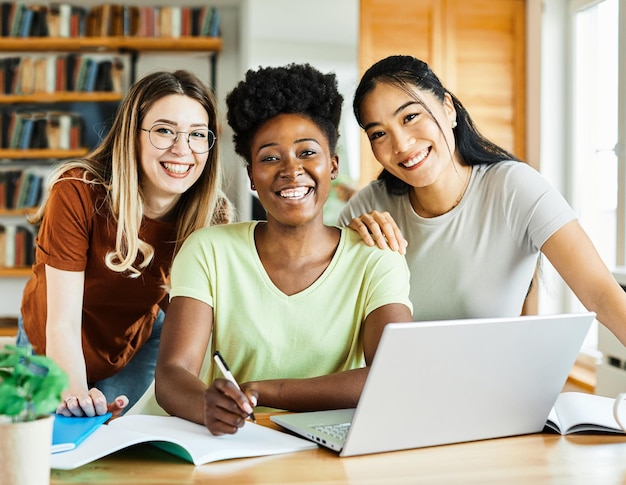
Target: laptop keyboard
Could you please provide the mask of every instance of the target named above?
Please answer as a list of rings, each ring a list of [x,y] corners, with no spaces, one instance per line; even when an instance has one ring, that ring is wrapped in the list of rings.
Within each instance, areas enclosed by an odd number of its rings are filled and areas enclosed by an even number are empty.
[[[325,433],[339,440],[345,441],[351,424],[349,421],[348,423],[342,423],[327,425],[318,425],[312,427],[317,430]]]

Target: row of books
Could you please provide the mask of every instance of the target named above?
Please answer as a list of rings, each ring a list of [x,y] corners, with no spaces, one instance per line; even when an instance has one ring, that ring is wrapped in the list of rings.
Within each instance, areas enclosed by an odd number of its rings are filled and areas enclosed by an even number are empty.
[[[0,170],[0,209],[21,209],[37,207],[41,202],[43,192],[44,174],[36,172],[35,170],[28,168],[26,169],[12,169]]]
[[[69,91],[106,92],[123,93],[123,79],[124,63],[122,59],[118,57],[79,54],[73,53],[69,54],[12,57],[0,58],[0,94],[18,94],[49,93]]]
[[[11,111],[0,114],[0,147],[7,149],[39,149],[43,148],[67,150],[81,148],[83,121],[80,115],[72,112],[56,111]]]
[[[8,224],[4,225],[0,224],[0,267],[4,267],[8,268],[26,266],[32,265],[34,261],[34,233],[31,228],[24,225],[12,225]]]
[[[131,6],[123,4],[104,4],[89,8],[67,3],[51,3],[47,5],[26,5],[20,2],[0,2],[0,35],[15,37],[64,37],[109,36],[173,37],[188,36],[201,36],[218,37],[220,16],[218,8],[207,6]]]

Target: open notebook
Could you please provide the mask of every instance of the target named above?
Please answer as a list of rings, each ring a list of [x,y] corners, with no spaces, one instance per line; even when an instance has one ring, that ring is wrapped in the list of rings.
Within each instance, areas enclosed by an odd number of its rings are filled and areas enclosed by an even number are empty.
[[[270,417],[273,421],[291,431],[337,451],[346,456],[438,445],[539,432],[543,430],[549,413],[564,385],[595,314],[583,313],[546,316],[533,316],[387,324],[385,328],[359,402],[356,409],[277,415]],[[338,431],[330,431],[329,425],[342,425]],[[342,427],[345,440],[340,438]]]

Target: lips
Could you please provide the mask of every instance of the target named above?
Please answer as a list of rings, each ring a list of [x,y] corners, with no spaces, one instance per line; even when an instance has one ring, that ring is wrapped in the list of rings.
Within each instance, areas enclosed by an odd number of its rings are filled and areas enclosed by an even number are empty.
[[[181,174],[187,173],[191,169],[192,165],[184,164],[178,164],[174,163],[162,162],[161,165],[169,172],[180,175]]]
[[[290,188],[284,189],[278,192],[279,196],[286,199],[295,200],[301,199],[307,196],[314,189],[311,187],[296,187],[294,188]]]
[[[414,167],[423,161],[429,154],[432,148],[433,147],[427,147],[419,152],[411,158],[398,164],[405,168],[409,169]]]

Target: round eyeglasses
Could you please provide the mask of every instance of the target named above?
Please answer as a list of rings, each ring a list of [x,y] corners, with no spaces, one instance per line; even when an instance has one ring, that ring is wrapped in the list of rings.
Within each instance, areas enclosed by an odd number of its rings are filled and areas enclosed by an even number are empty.
[[[140,128],[143,131],[148,132],[151,144],[157,149],[164,150],[171,148],[178,140],[179,134],[186,134],[189,147],[191,151],[197,154],[202,154],[208,152],[214,145],[216,140],[216,136],[210,129],[200,128],[187,132],[177,131],[172,126],[165,124],[158,124],[149,129]]]

